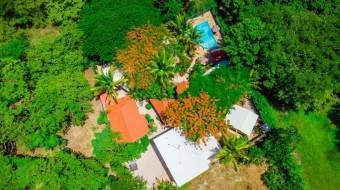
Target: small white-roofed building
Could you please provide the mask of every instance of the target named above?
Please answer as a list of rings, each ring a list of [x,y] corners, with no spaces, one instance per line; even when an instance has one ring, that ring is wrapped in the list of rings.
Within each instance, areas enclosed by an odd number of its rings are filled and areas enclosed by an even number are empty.
[[[247,109],[237,105],[234,105],[230,111],[226,116],[225,120],[228,121],[231,126],[239,132],[240,132],[248,136],[250,136],[254,127],[256,124],[258,117],[258,115],[251,111]]]
[[[188,182],[208,169],[212,157],[220,150],[220,146],[217,140],[213,137],[207,138],[206,143],[198,145],[191,142],[182,135],[181,136],[181,132],[175,129],[171,129],[157,137],[154,138],[153,141],[161,158],[164,162],[165,166],[166,167],[177,186],[181,186]]]

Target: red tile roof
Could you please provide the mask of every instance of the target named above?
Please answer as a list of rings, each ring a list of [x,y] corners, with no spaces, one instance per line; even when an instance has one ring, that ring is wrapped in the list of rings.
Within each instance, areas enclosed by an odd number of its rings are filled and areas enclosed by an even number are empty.
[[[184,81],[176,85],[176,92],[178,95],[182,93],[187,89],[189,88],[189,82],[188,81]]]
[[[163,114],[167,108],[169,104],[174,100],[170,99],[165,99],[161,100],[157,99],[149,99],[150,102],[156,111],[157,113],[160,117],[162,120]]]
[[[115,132],[119,132],[121,135],[118,141],[121,142],[134,142],[146,135],[149,129],[148,124],[145,118],[139,112],[136,103],[130,96],[126,96],[118,100],[118,103],[113,102],[115,101],[108,102],[106,93],[100,96],[101,102],[105,105],[111,129]]]

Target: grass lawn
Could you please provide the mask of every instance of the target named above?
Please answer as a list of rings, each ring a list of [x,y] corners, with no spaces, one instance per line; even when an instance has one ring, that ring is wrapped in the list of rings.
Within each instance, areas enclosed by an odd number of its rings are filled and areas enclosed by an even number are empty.
[[[306,114],[302,112],[289,112],[285,117],[284,115],[282,124],[286,127],[293,126],[293,125],[297,127],[302,137],[302,140],[297,148],[303,169],[303,174],[308,187],[313,190],[313,189],[317,190],[324,189],[334,190],[340,187],[340,154],[337,150],[335,142],[335,128],[327,117],[316,113]]]

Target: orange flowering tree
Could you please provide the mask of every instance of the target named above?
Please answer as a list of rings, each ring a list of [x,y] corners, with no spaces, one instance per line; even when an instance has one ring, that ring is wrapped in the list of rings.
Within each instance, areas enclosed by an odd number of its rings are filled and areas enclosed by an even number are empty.
[[[210,98],[207,93],[200,93],[198,97],[194,97],[190,96],[189,97],[177,100],[171,103],[163,115],[165,122],[172,127],[181,128],[185,136],[191,140],[195,142],[202,140],[204,141],[204,137],[206,137],[210,135],[217,136],[221,133],[222,134],[226,133],[228,126],[224,119],[225,111],[219,111],[216,106],[216,99]]]
[[[145,89],[149,88],[151,84],[155,81],[155,76],[151,72],[151,63],[154,57],[165,45],[164,39],[168,36],[171,36],[167,29],[163,26],[153,26],[148,24],[142,27],[136,28],[127,33],[127,40],[129,43],[128,47],[124,49],[118,51],[116,55],[116,61],[121,64],[129,80],[129,87],[137,89]]]

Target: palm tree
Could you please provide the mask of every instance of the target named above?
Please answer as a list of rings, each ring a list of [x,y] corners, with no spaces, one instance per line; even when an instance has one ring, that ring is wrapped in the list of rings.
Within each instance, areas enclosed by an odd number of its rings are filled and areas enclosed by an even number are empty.
[[[175,75],[174,67],[175,65],[175,60],[173,55],[169,55],[166,53],[164,49],[158,54],[157,54],[151,64],[151,73],[154,74],[164,88],[168,84],[168,80]]]
[[[186,51],[190,54],[194,51],[196,46],[199,42],[199,37],[200,39],[201,35],[198,30],[191,25],[186,19],[185,16],[181,15],[177,15],[174,21],[169,21],[168,25],[169,29],[173,31],[178,37],[177,37],[180,42],[185,46]]]
[[[188,25],[187,29],[186,29],[181,38],[180,38],[186,49],[189,54],[190,54],[194,51],[196,46],[199,44],[199,40],[201,36],[201,35],[200,31],[199,31],[191,25]]]
[[[107,74],[102,73],[95,76],[95,81],[96,79],[95,85],[96,86],[92,89],[96,97],[104,93],[107,93],[107,97],[109,101],[110,101],[114,100],[117,104],[118,95],[117,90],[122,89],[122,86],[120,86],[128,80],[124,77],[121,78],[121,79],[114,81],[113,78],[113,73],[112,69],[110,69]]]
[[[248,147],[248,142],[247,138],[243,137],[238,138],[236,137],[228,138],[224,137],[223,140],[223,146],[221,150],[216,156],[220,161],[222,163],[226,165],[230,163],[230,162],[233,164],[236,171],[238,170],[238,162],[242,160],[246,160],[250,159],[246,156],[246,150]]]
[[[188,24],[186,19],[184,15],[176,15],[176,16],[175,20],[172,20],[168,22],[168,25],[169,29],[178,35],[182,34],[186,31]]]

